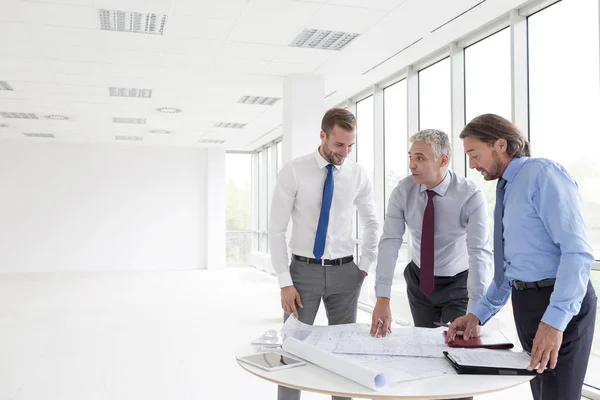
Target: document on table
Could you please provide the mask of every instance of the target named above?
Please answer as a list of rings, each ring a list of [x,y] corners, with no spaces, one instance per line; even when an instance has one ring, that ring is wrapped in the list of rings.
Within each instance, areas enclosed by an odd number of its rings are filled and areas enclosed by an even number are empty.
[[[383,338],[375,338],[370,335],[370,326],[366,324],[348,324],[323,327],[306,325],[296,319],[292,322],[290,317],[284,326],[284,333],[297,338],[329,352],[341,354],[388,355],[443,358],[443,351],[449,349],[445,343],[443,334],[444,328],[437,329],[406,327],[395,329],[393,333]]]
[[[525,369],[529,366],[531,359],[530,355],[525,352],[502,351],[482,349],[449,349],[448,353],[454,361],[458,364],[466,366],[474,366],[498,368],[504,368]]]
[[[437,348],[443,341],[442,331],[436,330],[436,340],[431,333],[421,334],[422,338],[421,342],[408,342],[421,344],[420,350],[412,351],[408,350],[409,344],[385,344],[388,338],[371,338],[366,324],[353,324],[329,326],[311,326],[302,323],[292,316],[287,321],[283,329],[286,336],[283,345],[284,350],[305,360],[336,373],[374,390],[381,390],[399,382],[442,375],[448,373],[456,373],[444,358],[425,358],[401,357],[394,356],[394,351],[388,351],[387,355],[372,355],[367,352],[374,351],[384,352],[385,348],[397,349],[401,347],[402,352],[417,353],[421,356],[426,352],[422,349],[429,343]],[[412,336],[407,333],[420,328],[406,328],[406,334],[397,336],[397,342],[405,341]],[[434,353],[438,352],[443,356],[441,347]],[[354,354],[341,354],[349,350]],[[383,345],[378,345],[376,341],[382,341]],[[350,340],[354,343],[349,345]],[[365,353],[355,353],[361,351]]]

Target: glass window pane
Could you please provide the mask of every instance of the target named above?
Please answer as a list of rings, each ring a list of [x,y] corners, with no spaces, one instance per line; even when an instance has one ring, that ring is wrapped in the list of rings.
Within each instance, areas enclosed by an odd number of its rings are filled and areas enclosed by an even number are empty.
[[[446,58],[431,66],[419,71],[419,129],[436,129],[441,130],[450,135],[451,129],[451,93],[450,70],[450,59]],[[410,135],[416,132],[409,132]]]
[[[251,167],[252,159],[252,154],[228,154],[226,156],[226,259],[228,265],[247,265],[252,243],[252,191],[251,187],[252,177]]]
[[[266,232],[268,228],[267,219],[268,219],[267,194],[267,168],[266,151],[264,150],[259,152],[258,157],[258,165],[259,199],[259,222],[258,226],[259,234],[259,251],[263,252],[267,252],[266,234],[263,232]]]
[[[493,113],[501,116],[509,120],[511,119],[511,64],[510,41],[510,30],[507,28],[465,49],[465,98],[466,118],[467,122],[479,115],[487,113]],[[468,169],[467,177],[476,182],[484,191],[488,201],[488,209],[491,234],[493,238],[493,217],[495,202],[495,193],[496,181],[485,181],[480,173],[475,170]]]
[[[390,195],[400,180],[406,176],[408,172],[407,147],[408,140],[407,129],[407,85],[405,79],[385,89],[384,90],[384,142],[385,200],[385,207],[386,211]]]
[[[600,146],[600,118],[598,0],[564,0],[534,15],[529,18],[530,118],[530,134],[533,155],[553,159],[560,163],[576,178],[583,201],[584,215],[596,257],[600,259],[600,165],[597,161],[597,150]]]
[[[276,144],[277,156],[277,173],[281,169],[283,165],[282,162],[282,143],[281,141]]]
[[[545,157],[558,161],[570,172],[577,181],[582,199],[584,216],[596,258],[600,258],[600,166],[597,161],[597,150],[600,145],[600,109],[598,0],[563,0],[528,18],[529,50],[530,120],[530,137],[534,156]],[[599,324],[597,318],[594,343],[585,383],[600,388],[600,361]],[[591,276],[597,289],[600,279],[596,270]]]

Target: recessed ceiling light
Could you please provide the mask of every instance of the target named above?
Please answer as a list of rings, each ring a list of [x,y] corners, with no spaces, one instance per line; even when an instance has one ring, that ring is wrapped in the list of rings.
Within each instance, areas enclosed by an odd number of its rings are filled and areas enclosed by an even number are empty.
[[[233,128],[240,129],[246,126],[246,124],[244,123],[221,122],[220,122],[216,123],[215,123],[214,127],[219,128]]]
[[[23,132],[24,136],[28,137],[47,138],[55,138],[55,136],[54,134],[46,133],[24,133]]]
[[[124,11],[99,9],[100,28],[102,30],[148,34],[163,35],[165,28],[167,19],[167,15],[163,15],[148,13],[128,12]]]
[[[4,81],[0,81],[0,90],[9,91],[13,91],[13,88],[7,83],[9,82]]]
[[[207,139],[202,139],[198,141],[198,143],[209,144],[221,144],[225,143],[225,140]]]
[[[0,116],[5,118],[22,119],[40,119],[33,113],[29,113],[9,112],[0,112]]]
[[[152,89],[132,88],[109,87],[109,95],[113,97],[124,97],[145,98],[151,98],[152,93]]]
[[[157,111],[164,113],[169,113],[173,114],[174,113],[178,113],[182,112],[182,110],[177,108],[166,107],[162,107],[157,109]]]
[[[168,130],[162,130],[158,129],[156,130],[151,130],[150,132],[154,134],[169,134],[172,132]]]
[[[114,137],[116,140],[133,141],[142,141],[144,137],[140,136],[121,135],[118,135]]]
[[[117,117],[113,117],[113,123],[118,123],[137,124],[146,124],[147,119],[145,118],[129,118]]]
[[[281,99],[276,97],[254,96],[242,96],[238,101],[238,103],[245,104],[259,105],[263,105],[270,106],[277,102],[277,101]]]
[[[341,32],[312,29],[305,29],[291,42],[289,46],[293,47],[310,48],[341,51],[360,34],[355,33]]]
[[[0,128],[5,128],[9,126],[6,124],[0,124]]]
[[[46,119],[55,120],[68,120],[69,118],[69,117],[61,115],[52,114],[50,115],[46,115],[45,117]]]

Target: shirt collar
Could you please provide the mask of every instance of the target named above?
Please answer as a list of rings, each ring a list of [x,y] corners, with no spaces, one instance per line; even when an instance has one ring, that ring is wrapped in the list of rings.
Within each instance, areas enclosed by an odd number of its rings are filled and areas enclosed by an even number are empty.
[[[451,178],[451,171],[448,170],[445,177],[442,182],[435,187],[431,189],[431,190],[435,191],[437,195],[441,196],[445,196],[446,193],[450,184]],[[420,193],[421,193],[427,190],[427,188],[424,184],[420,184]]]
[[[319,169],[324,169],[327,165],[332,164],[324,158],[323,157],[320,153],[318,148],[314,154],[315,154],[315,159],[319,167]],[[338,170],[340,169],[341,165],[335,165],[334,163],[334,167]]]
[[[519,171],[522,166],[526,163],[529,157],[516,157],[511,160],[509,164],[505,170],[502,176],[506,181],[510,183],[515,177]]]

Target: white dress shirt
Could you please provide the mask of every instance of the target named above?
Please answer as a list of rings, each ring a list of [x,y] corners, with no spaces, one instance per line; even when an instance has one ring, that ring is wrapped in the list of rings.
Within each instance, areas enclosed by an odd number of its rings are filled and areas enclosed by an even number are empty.
[[[326,178],[328,161],[323,158],[318,151],[293,160],[283,166],[279,174],[273,194],[270,213],[269,240],[272,264],[281,287],[293,285],[289,270],[288,246],[285,238],[290,216],[292,220],[291,238],[289,245],[291,253],[305,257],[314,258],[313,250],[322,201],[324,183]],[[380,225],[377,219],[372,184],[365,169],[347,157],[343,164],[334,167],[334,191],[330,212],[324,253],[321,259],[335,259],[352,255],[354,251],[353,225],[355,220],[355,206],[363,226],[362,251],[359,268],[367,273],[375,259]]]
[[[483,297],[492,277],[492,254],[489,247],[488,211],[485,195],[475,183],[448,170],[443,181],[433,189],[437,195],[433,197],[434,211],[434,275],[450,277],[469,269],[468,288],[469,298],[467,312]],[[376,282],[376,296],[389,298],[398,254],[406,226],[411,231],[412,253],[412,261],[420,267],[420,252],[423,218],[428,198],[425,185],[415,183],[411,175],[399,182],[390,197],[382,235],[379,245]]]

